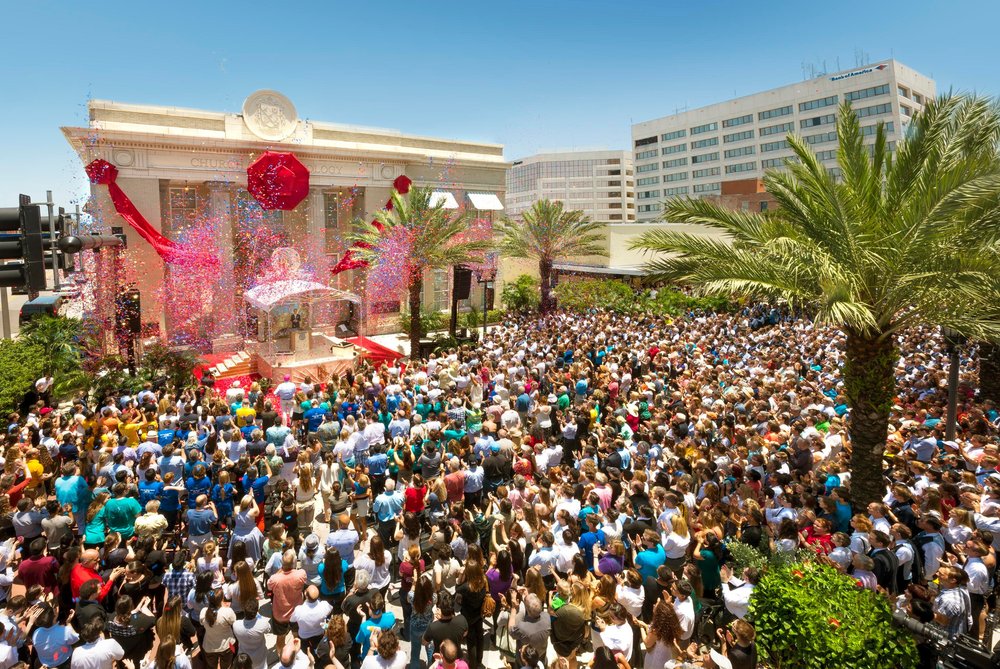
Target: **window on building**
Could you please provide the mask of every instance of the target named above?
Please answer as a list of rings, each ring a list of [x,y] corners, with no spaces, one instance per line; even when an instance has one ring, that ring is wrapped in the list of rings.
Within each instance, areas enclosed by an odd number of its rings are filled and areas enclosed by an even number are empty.
[[[761,152],[768,152],[780,150],[789,148],[789,144],[787,140],[781,140],[773,142],[763,143],[760,146]]]
[[[637,207],[637,212],[639,213],[656,212],[661,210],[661,205],[657,203],[658,204],[642,204]]]
[[[912,112],[911,108],[905,105],[900,105],[900,109],[902,114],[908,117],[912,116]]]
[[[649,137],[635,140],[634,144],[636,148],[647,145],[657,143],[657,136],[653,136]]]
[[[660,176],[653,176],[651,177],[647,177],[639,178],[636,182],[636,186],[645,186],[658,184],[660,181]]]
[[[687,194],[689,190],[688,186],[678,186],[664,189],[662,194],[666,197],[674,196],[683,195]]]
[[[863,126],[861,129],[862,135],[866,137],[875,135],[877,131],[878,124],[873,125]],[[894,131],[894,122],[889,122],[884,124],[886,134]]]
[[[718,129],[718,122],[711,122],[691,128],[689,132],[693,135],[708,132],[714,131]]]
[[[759,208],[760,212],[764,212],[768,210],[768,202],[766,201],[761,201],[759,204]]]
[[[675,173],[664,175],[663,180],[665,182],[674,182],[688,179],[688,172],[679,172]]]
[[[828,114],[826,115],[800,120],[800,128],[810,128],[835,123],[837,117],[833,114]]]
[[[924,97],[920,94],[914,92],[912,98],[915,103],[922,105],[924,104]]]
[[[776,134],[787,134],[793,131],[794,125],[790,122],[759,128],[759,135],[763,137]]]
[[[681,143],[679,144],[673,145],[662,148],[661,153],[664,155],[676,153],[685,151],[687,148],[687,143]]]
[[[648,191],[641,191],[637,193],[637,199],[648,199],[657,198],[661,195],[659,190],[650,190]]]
[[[637,173],[644,173],[654,171],[659,168],[659,164],[655,162],[637,166],[635,169]]]
[[[758,113],[758,120],[765,120],[792,114],[793,109],[791,105],[781,107],[764,111]]]
[[[721,171],[719,167],[715,167],[711,168],[707,168],[698,170],[694,170],[692,173],[693,179],[702,178],[720,175]]]
[[[681,129],[675,131],[669,132],[661,135],[660,138],[663,141],[668,141],[686,136],[687,132],[686,129]]]
[[[724,143],[730,143],[754,138],[754,130],[751,129],[735,133],[724,135],[723,140]]]
[[[712,138],[708,138],[691,142],[691,148],[696,149],[719,145],[717,136]]]
[[[753,119],[752,113],[746,115],[726,120],[721,123],[724,128],[733,127],[750,123],[752,123]]]
[[[714,161],[719,159],[719,152],[713,152],[711,153],[702,154],[696,155],[691,157],[692,164],[702,163]]]
[[[449,300],[449,283],[450,273],[448,269],[435,269],[433,272],[433,309],[436,311],[443,311],[449,309],[450,305]]]
[[[836,159],[836,150],[826,150],[824,151],[820,151],[815,154],[820,161],[831,160]]]
[[[861,108],[855,110],[855,113],[858,118],[862,118],[875,115],[891,113],[892,111],[892,103],[885,103]],[[910,109],[904,105],[901,105],[901,109],[905,110]]]
[[[883,84],[883,85],[852,91],[845,94],[845,100],[850,101],[854,101],[889,94],[889,84]]]
[[[804,136],[805,141],[809,144],[815,144],[829,142],[838,140],[836,131],[830,131],[832,132],[821,133],[813,135]]]
[[[745,146],[727,150],[724,153],[724,157],[728,159],[748,155],[753,155],[755,152],[755,148],[752,144],[748,146]]]
[[[635,153],[635,160],[642,160],[654,157],[659,153],[657,149],[651,149]]]
[[[761,168],[764,169],[783,168],[788,160],[787,158],[773,158],[769,159],[765,159],[761,161]]]
[[[726,174],[731,174],[756,170],[756,161],[751,161],[749,162],[727,165],[725,169]]]
[[[836,105],[839,97],[836,95],[826,97],[801,103],[799,103],[799,111],[802,112],[810,111],[816,109]]]
[[[693,191],[696,193],[706,193],[717,192],[721,190],[721,183],[717,182],[712,182],[714,183],[697,184],[694,187]]]
[[[899,95],[905,98],[909,98],[910,97],[908,89],[902,86],[898,86],[897,89]]]
[[[662,168],[667,169],[687,165],[688,161],[687,157],[683,157],[665,161],[662,162]]]

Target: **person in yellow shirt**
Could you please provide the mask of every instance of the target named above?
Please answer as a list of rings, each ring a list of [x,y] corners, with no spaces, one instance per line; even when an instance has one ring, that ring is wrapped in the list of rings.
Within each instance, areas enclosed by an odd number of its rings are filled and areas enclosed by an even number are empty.
[[[140,413],[127,422],[119,424],[119,431],[126,437],[127,445],[133,448],[137,447],[140,442],[139,436],[141,431],[146,428],[146,422]]]
[[[242,406],[236,410],[235,414],[237,427],[245,427],[254,423],[256,416],[256,412],[253,407],[249,402],[244,402]]]
[[[31,448],[26,451],[27,467],[31,477],[31,481],[28,485],[29,490],[38,490],[43,488],[47,479],[51,478],[52,474],[45,474],[43,466],[39,460],[39,451],[35,448]]]

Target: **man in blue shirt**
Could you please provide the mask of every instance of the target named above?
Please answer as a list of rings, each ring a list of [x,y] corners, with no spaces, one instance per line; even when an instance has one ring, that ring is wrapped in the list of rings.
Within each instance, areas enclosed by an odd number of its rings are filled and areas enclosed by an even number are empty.
[[[156,471],[152,468],[145,470],[144,480],[139,482],[138,487],[138,492],[139,502],[144,508],[147,503],[155,499],[159,499],[165,486],[161,481],[157,481],[157,476]]]
[[[660,542],[659,534],[653,530],[648,529],[644,531],[641,540],[642,550],[638,551],[635,557],[635,566],[645,582],[646,578],[656,578],[658,567],[665,563],[666,556],[663,547]]]
[[[396,519],[403,507],[404,497],[402,493],[395,490],[395,481],[388,478],[385,482],[385,488],[383,492],[374,498],[372,507],[377,519],[379,535],[386,546],[390,546],[394,535]],[[373,456],[368,459],[370,467]]]
[[[219,517],[214,504],[210,502],[207,494],[199,494],[195,500],[194,508],[190,509],[186,514],[189,531],[189,546],[191,550],[195,550],[208,541],[212,539],[212,530]]]
[[[315,434],[319,427],[325,419],[325,410],[319,406],[318,400],[312,400],[311,404],[311,408],[304,412],[303,416],[307,423],[307,434],[311,436]]]
[[[592,572],[593,569],[594,557],[594,546],[599,544],[603,547],[606,546],[606,538],[603,531],[599,530],[600,519],[598,514],[590,514],[585,517],[585,521],[588,531],[581,534],[578,544],[584,556],[584,562]]]
[[[85,514],[91,499],[91,493],[85,479],[79,475],[79,471],[75,462],[67,462],[62,469],[62,476],[55,481],[55,491],[57,500],[62,507],[68,504],[72,506],[72,512],[77,522],[78,533],[82,535],[86,529]]]

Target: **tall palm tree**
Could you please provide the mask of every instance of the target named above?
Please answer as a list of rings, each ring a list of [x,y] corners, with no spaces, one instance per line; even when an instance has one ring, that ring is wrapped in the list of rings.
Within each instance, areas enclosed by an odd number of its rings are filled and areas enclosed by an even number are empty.
[[[442,201],[432,206],[430,202],[432,191],[428,188],[413,188],[405,197],[394,191],[392,195],[392,207],[375,213],[375,219],[384,229],[380,231],[365,221],[357,221],[351,242],[358,242],[357,254],[372,266],[385,266],[384,243],[387,238],[405,239],[405,258],[394,259],[403,265],[397,269],[404,273],[403,281],[407,290],[410,317],[409,332],[411,358],[419,355],[421,299],[425,271],[481,262],[493,243],[488,239],[479,239],[469,235],[472,212],[445,210]]]
[[[810,309],[818,321],[838,326],[846,335],[844,377],[850,412],[852,495],[862,506],[884,495],[883,456],[890,410],[895,396],[896,334],[916,324],[944,325],[968,336],[996,340],[1000,332],[994,305],[1000,293],[1000,166],[996,147],[1000,134],[1000,111],[994,101],[956,96],[936,99],[915,120],[893,154],[880,123],[869,147],[855,114],[846,102],[839,110],[838,126],[840,179],[822,165],[805,140],[795,136],[787,137],[796,157],[784,171],[769,171],[763,180],[780,207],[762,214],[728,210],[716,203],[686,198],[665,203],[663,220],[698,224],[725,234],[729,241],[667,231],[650,231],[641,236],[633,247],[668,254],[650,262],[647,268],[657,277],[685,282],[705,292],[763,298],[783,298]]]
[[[601,243],[605,237],[602,233],[605,224],[592,221],[579,210],[565,210],[562,202],[543,199],[536,202],[517,219],[504,218],[497,224],[500,240],[501,252],[508,257],[536,259],[538,263],[541,292],[540,311],[545,312],[554,307],[551,295],[551,281],[553,265],[557,260],[581,256],[607,256],[608,252]]]

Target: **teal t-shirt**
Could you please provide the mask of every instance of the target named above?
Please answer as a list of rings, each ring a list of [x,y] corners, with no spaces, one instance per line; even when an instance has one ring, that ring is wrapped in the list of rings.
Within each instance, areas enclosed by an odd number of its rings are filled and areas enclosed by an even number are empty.
[[[134,533],[134,523],[137,516],[142,512],[142,508],[137,500],[131,497],[109,499],[103,510],[108,530],[118,532],[124,540],[132,537]]]
[[[105,514],[106,506],[100,509],[93,519],[87,522],[86,527],[84,541],[88,544],[104,544],[106,537],[106,533]]]

